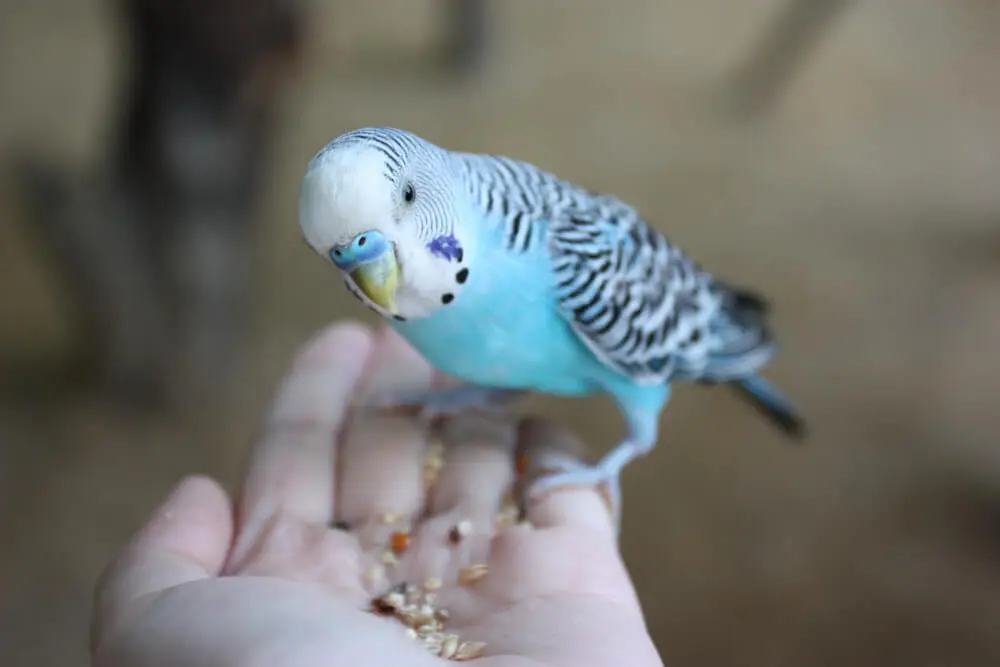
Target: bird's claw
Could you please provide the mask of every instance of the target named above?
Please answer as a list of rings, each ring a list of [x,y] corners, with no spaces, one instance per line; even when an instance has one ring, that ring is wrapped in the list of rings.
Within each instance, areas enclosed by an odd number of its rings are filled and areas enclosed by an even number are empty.
[[[586,486],[595,487],[605,501],[614,520],[616,530],[620,527],[622,508],[622,501],[620,475],[625,466],[636,458],[648,452],[651,446],[637,440],[630,439],[621,443],[594,465],[588,465],[575,461],[565,460],[556,466],[556,471],[539,477],[529,486],[527,493],[529,502],[537,502],[545,496],[559,488]]]
[[[573,469],[556,471],[541,476],[534,481],[527,490],[529,503],[537,503],[550,493],[563,489],[577,487],[593,487],[601,496],[604,501],[617,529],[620,525],[622,506],[620,471],[616,470],[611,471],[603,469],[599,464],[593,466],[586,466]]]

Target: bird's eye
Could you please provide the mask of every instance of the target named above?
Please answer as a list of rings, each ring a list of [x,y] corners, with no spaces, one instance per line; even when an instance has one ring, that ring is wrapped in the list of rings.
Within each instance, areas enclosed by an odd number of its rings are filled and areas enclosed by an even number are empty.
[[[408,203],[412,203],[415,199],[415,191],[414,187],[412,183],[407,183],[404,189],[403,194],[404,200]]]

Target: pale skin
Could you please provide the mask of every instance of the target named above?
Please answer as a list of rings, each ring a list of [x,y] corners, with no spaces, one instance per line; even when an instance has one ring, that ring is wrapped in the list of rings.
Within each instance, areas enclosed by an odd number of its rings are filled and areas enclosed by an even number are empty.
[[[360,412],[351,408],[371,394],[426,389],[440,379],[397,335],[348,323],[327,328],[302,350],[277,393],[255,441],[242,488],[235,502],[212,480],[200,476],[184,479],[112,562],[97,585],[91,648],[97,667],[254,667],[411,666],[447,664],[405,634],[402,624],[367,612],[373,589],[405,579],[418,584],[430,575],[442,579],[441,604],[453,613],[448,625],[465,640],[486,642],[482,657],[471,663],[484,667],[607,666],[653,667],[662,664],[647,631],[634,588],[618,552],[616,527],[599,492],[592,488],[558,489],[526,506],[529,522],[491,536],[494,516],[514,475],[513,452],[517,446],[533,471],[576,466],[577,440],[549,423],[533,419],[517,423],[504,414],[470,414],[454,417],[444,426],[445,464],[435,485],[427,489],[421,473],[428,436],[415,415]],[[409,547],[382,580],[370,576],[390,533],[410,524]],[[457,569],[472,562],[487,562],[488,574],[469,586],[457,582]],[[456,546],[446,538],[451,527],[464,518],[471,522],[473,532]],[[386,510],[399,515],[391,526],[384,523]]]

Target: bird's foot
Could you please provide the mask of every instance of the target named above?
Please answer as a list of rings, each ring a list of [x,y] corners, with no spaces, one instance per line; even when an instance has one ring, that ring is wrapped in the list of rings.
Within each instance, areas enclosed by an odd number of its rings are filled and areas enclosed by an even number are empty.
[[[406,406],[419,406],[418,418],[422,423],[429,424],[438,417],[455,415],[469,409],[479,409],[503,413],[507,408],[506,403],[520,393],[521,391],[477,386],[460,386],[452,388],[404,395],[388,395],[380,396],[368,402],[368,406],[378,408]]]
[[[603,497],[614,520],[616,528],[620,525],[622,506],[620,475],[625,466],[636,458],[648,452],[650,448],[626,439],[597,463],[591,466],[575,462],[560,466],[558,470],[541,476],[534,480],[527,491],[529,501],[537,502],[550,493],[562,488],[587,486],[596,487]]]

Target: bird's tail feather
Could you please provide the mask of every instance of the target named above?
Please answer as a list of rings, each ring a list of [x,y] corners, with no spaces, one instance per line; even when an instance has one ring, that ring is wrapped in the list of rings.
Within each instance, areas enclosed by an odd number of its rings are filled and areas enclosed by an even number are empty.
[[[770,360],[776,350],[775,343],[765,320],[770,308],[768,302],[761,296],[749,290],[727,287],[726,303],[720,315],[719,346],[712,354],[708,366],[700,370],[701,380],[710,384],[721,383],[728,385],[789,436],[800,440],[805,434],[805,425],[792,403],[779,389],[756,372]]]
[[[735,390],[775,424],[790,436],[797,439],[805,437],[805,424],[803,420],[797,413],[791,401],[774,385],[759,375],[752,374],[733,381],[727,384]]]

